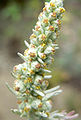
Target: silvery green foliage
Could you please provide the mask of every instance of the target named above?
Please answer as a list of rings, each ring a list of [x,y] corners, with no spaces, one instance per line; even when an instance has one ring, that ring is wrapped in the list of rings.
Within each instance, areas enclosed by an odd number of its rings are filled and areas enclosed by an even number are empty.
[[[25,41],[25,46],[26,44],[27,48],[25,51],[23,56],[21,53],[18,53],[18,54],[24,61],[24,63],[17,65],[13,68],[13,72],[12,74],[15,78],[14,87],[13,89],[9,87],[9,86],[7,83],[8,88],[17,96],[18,102],[18,109],[12,109],[13,112],[20,115],[20,117],[27,117],[28,120],[63,120],[72,119],[77,117],[77,114],[73,115],[75,113],[73,112],[67,114],[65,111],[60,112],[58,111],[51,112],[52,108],[52,101],[49,99],[53,96],[55,96],[62,92],[63,91],[59,89],[60,87],[58,86],[54,88],[50,89],[47,89],[47,88],[49,84],[47,80],[51,78],[52,76],[50,75],[51,71],[47,69],[48,65],[52,63],[53,61],[53,54],[54,54],[56,49],[58,49],[58,44],[56,44],[56,40],[59,34],[61,25],[61,20],[65,11],[65,10],[63,7],[63,1],[61,0],[51,0],[50,2],[46,2],[42,12],[40,14],[38,18],[38,20],[36,24],[35,29],[33,29],[33,33],[30,37],[30,44]]]

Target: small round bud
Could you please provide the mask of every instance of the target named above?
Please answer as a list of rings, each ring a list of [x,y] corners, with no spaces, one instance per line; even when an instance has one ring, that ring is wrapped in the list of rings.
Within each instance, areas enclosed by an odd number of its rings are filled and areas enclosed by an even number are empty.
[[[52,31],[54,31],[54,27],[51,25],[50,24],[49,29]]]
[[[50,114],[49,111],[48,113],[47,111],[46,113],[49,118]]]
[[[24,111],[27,112],[31,111],[30,110],[30,108],[26,107],[24,107]]]
[[[40,27],[41,26],[36,26],[35,30],[38,31]]]
[[[52,47],[52,52],[55,53],[55,49],[53,48]]]
[[[42,59],[46,59],[46,54],[43,53],[41,56]]]
[[[46,35],[44,34],[42,34],[41,38],[44,42],[46,38]]]
[[[26,103],[29,101],[27,99],[23,101]]]
[[[48,9],[45,7],[44,6],[43,11],[46,11]]]
[[[37,47],[33,44],[30,46],[33,48]]]
[[[21,69],[25,71],[27,70],[24,66],[24,68]]]
[[[56,12],[53,12],[51,16],[54,17],[56,17]]]
[[[39,15],[41,18],[43,14],[43,13],[42,11]]]
[[[37,55],[35,53],[31,52],[30,53],[30,57],[35,57]]]
[[[26,84],[28,81],[29,80],[24,80],[24,84]]]
[[[42,100],[42,96],[37,96],[38,99]]]
[[[48,19],[44,19],[43,22],[43,23],[48,24]]]
[[[64,8],[60,8],[60,13],[64,13],[65,11],[65,9]]]
[[[38,63],[38,64],[34,66],[38,69],[42,68],[41,67],[41,65]]]
[[[30,39],[36,38],[36,35],[34,34],[33,33],[30,37]]]
[[[26,49],[24,53],[24,56],[28,56],[27,55],[29,49]]]
[[[40,88],[40,86],[36,86],[36,89],[39,90]]]
[[[30,94],[30,91],[28,90],[26,90],[26,94]]]
[[[15,87],[15,90],[18,91],[19,91],[20,88],[19,87]]]
[[[30,74],[34,74],[35,72],[32,70],[30,70]]]
[[[42,103],[41,102],[38,106],[38,108],[41,108],[42,107]]]
[[[47,45],[44,43],[42,43],[41,46],[44,47]]]
[[[14,66],[13,71],[16,72],[17,70],[17,66],[18,65]]]
[[[18,99],[17,104],[21,104],[22,102],[23,101],[19,100]]]
[[[50,1],[50,6],[53,7],[55,7],[55,4],[51,2]]]

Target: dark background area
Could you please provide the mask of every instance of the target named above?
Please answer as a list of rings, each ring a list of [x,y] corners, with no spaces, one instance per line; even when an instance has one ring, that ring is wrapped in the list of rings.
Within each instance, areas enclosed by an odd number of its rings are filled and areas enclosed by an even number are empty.
[[[29,36],[31,35],[32,31],[33,28],[37,20],[37,18],[44,5],[45,0],[0,0],[0,120],[22,120],[22,118],[18,118],[20,117],[15,115],[9,110],[12,108],[17,108],[17,102],[16,98],[7,88],[4,82],[8,82],[12,87],[13,85],[14,79],[11,75],[11,71],[12,71],[14,65],[24,62],[17,56],[17,52],[19,52],[23,53],[26,48],[24,44],[24,40],[27,40],[29,43]],[[50,83],[50,87],[53,87],[60,84],[63,90],[63,93],[57,97],[53,98],[54,100],[54,110],[58,109],[61,110],[66,109],[67,111],[74,110],[80,114],[81,114],[81,0],[65,0],[64,2],[64,6],[66,10],[63,20],[61,32],[59,39],[57,41],[58,44],[60,49],[56,51],[55,56],[55,60],[50,67],[53,76],[51,80],[49,81]],[[77,118],[77,120],[81,120],[81,116],[79,114],[79,118]]]

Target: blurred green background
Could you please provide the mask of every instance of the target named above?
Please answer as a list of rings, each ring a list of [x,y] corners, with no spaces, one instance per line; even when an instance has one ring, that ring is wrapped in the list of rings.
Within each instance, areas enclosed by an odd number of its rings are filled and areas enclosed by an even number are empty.
[[[22,60],[16,54],[18,51],[22,53],[26,48],[24,44],[24,40],[30,41],[29,40],[29,36],[30,36],[32,32],[32,28],[33,28],[37,20],[37,18],[44,5],[45,0],[0,0],[0,120],[23,120],[23,118],[18,118],[20,117],[15,115],[9,110],[12,108],[16,108],[17,106],[17,101],[15,96],[11,93],[8,90],[5,85],[5,82],[8,82],[12,87],[13,85],[14,79],[10,74],[14,65],[21,63],[22,63]],[[56,52],[55,56],[55,60],[53,64],[52,64],[50,68],[52,70],[52,74],[53,76],[51,80],[50,78],[50,87],[56,86],[56,85],[60,84],[63,90],[62,94],[58,96],[53,98],[54,102],[54,110],[59,109],[61,110],[66,109],[67,111],[72,110],[74,110],[80,114],[78,119],[76,120],[81,120],[81,0],[64,0],[64,5],[66,9],[66,11],[65,15],[63,19],[63,24],[60,37],[57,41],[59,45],[60,49]]]

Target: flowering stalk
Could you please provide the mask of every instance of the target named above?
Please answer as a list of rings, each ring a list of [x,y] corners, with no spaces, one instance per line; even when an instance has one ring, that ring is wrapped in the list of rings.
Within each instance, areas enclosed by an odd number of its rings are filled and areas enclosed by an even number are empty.
[[[33,29],[33,33],[30,37],[30,44],[25,41],[25,46],[26,44],[27,48],[24,53],[24,55],[23,55],[20,53],[17,54],[24,60],[24,63],[17,65],[14,67],[12,75],[16,78],[15,82],[14,83],[14,89],[10,88],[8,84],[7,85],[10,90],[17,96],[18,102],[18,109],[12,109],[13,112],[19,114],[21,118],[22,117],[27,117],[28,120],[61,120],[72,119],[77,117],[77,114],[73,115],[74,112],[68,113],[68,114],[64,111],[59,113],[59,111],[57,111],[51,112],[52,106],[52,101],[49,99],[53,96],[57,95],[63,91],[59,89],[60,87],[58,86],[54,88],[46,90],[49,84],[47,80],[48,78],[49,80],[52,76],[51,75],[47,75],[47,73],[50,74],[51,72],[51,71],[47,69],[48,65],[52,63],[53,61],[53,56],[56,50],[57,48],[58,50],[58,44],[56,44],[56,40],[58,37],[60,31],[61,25],[61,20],[65,11],[65,10],[63,7],[63,1],[61,0],[51,0],[50,2],[46,2],[42,12],[40,14],[38,18],[38,20],[36,24],[35,29]]]

